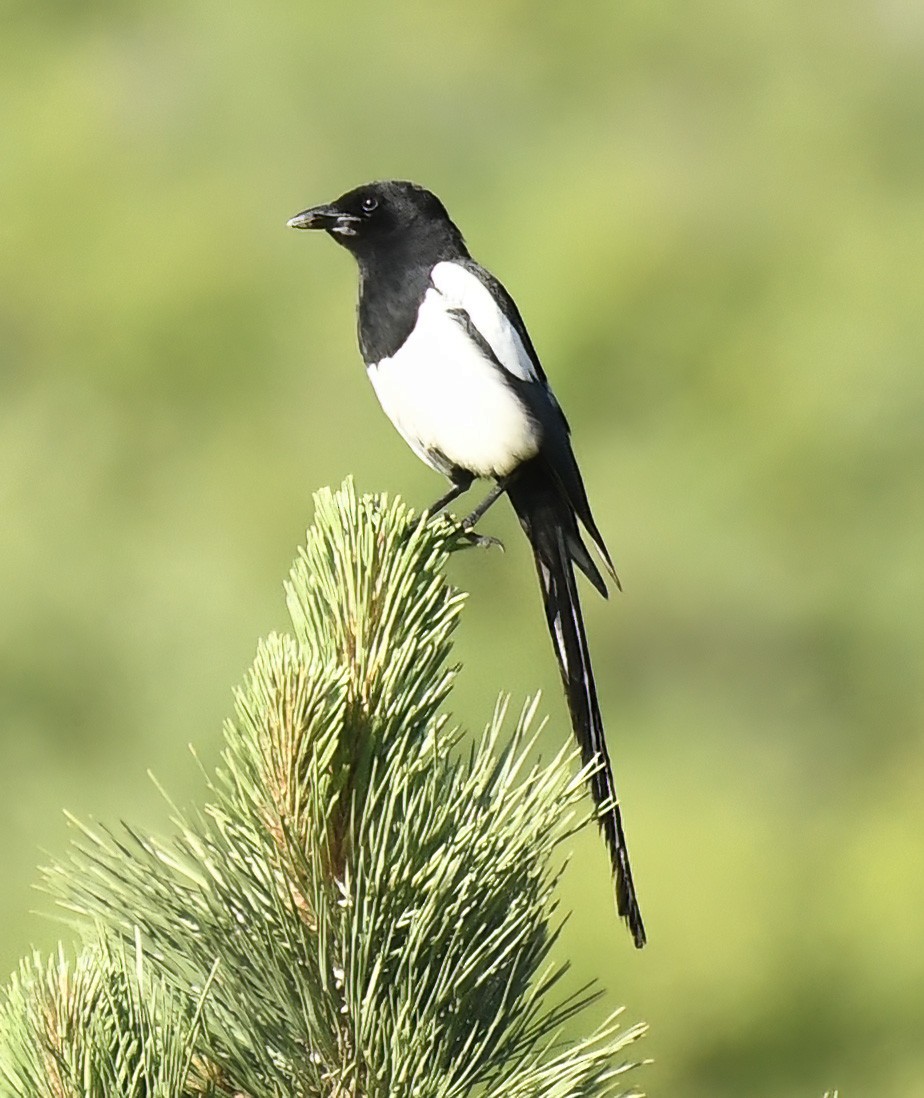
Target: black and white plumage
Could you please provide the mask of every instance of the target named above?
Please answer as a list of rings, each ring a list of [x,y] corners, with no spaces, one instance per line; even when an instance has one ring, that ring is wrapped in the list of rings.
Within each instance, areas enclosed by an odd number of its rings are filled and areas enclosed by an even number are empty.
[[[432,509],[440,509],[468,489],[476,478],[494,479],[496,487],[466,522],[469,526],[505,491],[533,548],[547,620],[583,762],[598,761],[590,785],[610,854],[616,885],[617,906],[640,948],[647,941],[634,889],[610,759],[607,750],[574,572],[575,564],[605,597],[605,579],[584,544],[578,524],[583,525],[617,584],[615,571],[592,514],[571,445],[569,427],[543,371],[517,307],[503,286],[470,256],[462,236],[437,197],[425,189],[409,182],[389,181],[362,185],[329,204],[302,211],[287,223],[297,229],[322,229],[354,255],[359,267],[358,337],[367,372],[383,408],[409,446],[423,461],[449,479],[453,487]]]

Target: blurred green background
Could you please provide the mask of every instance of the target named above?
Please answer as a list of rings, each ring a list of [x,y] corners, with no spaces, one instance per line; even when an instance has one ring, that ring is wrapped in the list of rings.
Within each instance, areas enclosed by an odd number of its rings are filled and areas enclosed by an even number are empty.
[[[475,252],[513,290],[572,424],[591,499],[626,588],[606,604],[587,591],[586,611],[651,946],[638,955],[614,917],[603,844],[590,832],[580,839],[562,902],[574,911],[558,953],[574,960],[574,983],[596,976],[608,990],[597,1017],[619,1002],[652,1025],[642,1086],[653,1096],[924,1094],[924,370],[924,7],[913,1],[545,5],[505,0],[453,3],[14,2],[5,6],[0,76],[0,958],[5,972],[34,944],[47,949],[61,929],[36,915],[35,866],[69,841],[62,810],[167,830],[167,811],[145,773],[149,766],[181,803],[202,788],[187,743],[208,763],[257,637],[286,624],[281,585],[310,513],[311,491],[353,473],[361,490],[397,491],[423,506],[443,485],[411,455],[379,410],[355,351],[353,262],[324,238],[285,231],[288,216],[370,178],[396,176],[422,181],[444,198]],[[453,577],[472,593],[457,651],[466,666],[454,699],[458,718],[479,728],[502,688],[518,699],[542,687],[550,750],[568,731],[529,556],[507,507],[495,510],[485,528],[507,541],[507,553],[464,554]]]

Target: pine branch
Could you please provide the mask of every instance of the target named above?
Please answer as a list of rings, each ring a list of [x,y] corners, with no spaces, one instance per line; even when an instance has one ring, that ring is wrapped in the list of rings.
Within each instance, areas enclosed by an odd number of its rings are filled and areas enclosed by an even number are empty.
[[[0,1014],[0,1077],[4,1094],[58,1098],[110,1098],[114,1095],[172,1096],[186,1094],[186,1084],[193,1071],[195,1051],[201,1032],[202,1008],[207,986],[196,1000],[171,993],[163,980],[149,973],[141,948],[121,949],[101,937],[70,965],[61,950],[46,963],[37,954],[22,962],[5,993]]]
[[[46,883],[68,916],[101,942],[75,964],[92,987],[102,981],[135,1027],[134,1055],[145,1065],[144,1087],[132,1089],[130,1057],[119,1052],[120,1073],[102,1090],[60,1090],[61,1094],[301,1096],[579,1096],[624,1094],[621,1055],[644,1027],[620,1030],[615,1016],[577,1048],[561,1044],[560,1029],[595,996],[588,991],[555,1001],[562,968],[550,964],[561,841],[586,821],[583,774],[572,776],[566,751],[544,766],[528,765],[536,703],[526,706],[510,736],[502,732],[507,705],[499,704],[483,735],[467,750],[441,711],[456,672],[447,663],[464,598],[444,578],[449,554],[461,545],[449,521],[423,522],[398,501],[356,495],[349,481],[340,491],[317,494],[315,520],[286,587],[294,634],[262,641],[225,730],[226,747],[203,809],[174,813],[171,839],[81,824],[68,860],[46,871]],[[69,971],[60,958],[43,969],[35,960],[12,982],[0,1026],[0,1070],[18,1095],[54,1094],[56,1065],[105,1064],[104,1048],[120,1049],[117,1027],[98,1032],[90,1018],[93,994],[52,993]],[[68,1002],[72,1025],[54,1029],[61,1047],[50,1055],[47,1018],[61,1015]]]

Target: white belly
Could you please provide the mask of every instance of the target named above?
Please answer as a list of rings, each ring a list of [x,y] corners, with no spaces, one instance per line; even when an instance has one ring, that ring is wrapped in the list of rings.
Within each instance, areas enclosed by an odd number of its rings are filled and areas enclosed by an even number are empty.
[[[405,344],[392,356],[368,367],[368,373],[384,411],[414,451],[428,464],[446,473],[436,454],[442,455],[447,462],[481,477],[503,477],[538,452],[540,441],[539,427],[507,383],[497,366],[484,357],[459,323],[446,313],[442,297],[434,290],[429,290],[419,311],[418,322]]]

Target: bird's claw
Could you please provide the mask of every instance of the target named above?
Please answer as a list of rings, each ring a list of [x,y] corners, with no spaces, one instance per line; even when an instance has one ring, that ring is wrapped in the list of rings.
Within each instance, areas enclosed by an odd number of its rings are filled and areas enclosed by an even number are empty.
[[[460,540],[464,542],[466,547],[472,547],[487,548],[496,547],[503,551],[505,547],[500,539],[489,536],[476,533],[473,529],[463,524],[460,528]]]

